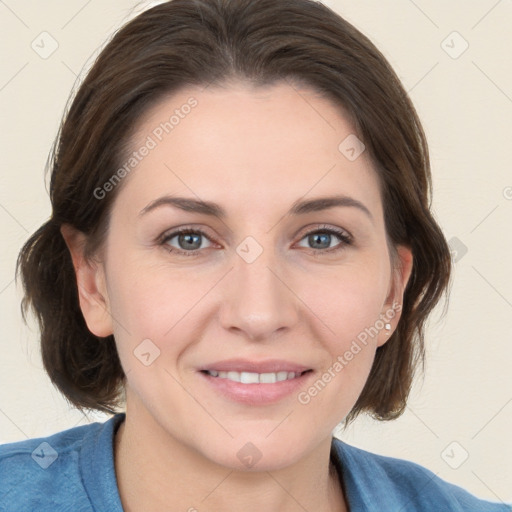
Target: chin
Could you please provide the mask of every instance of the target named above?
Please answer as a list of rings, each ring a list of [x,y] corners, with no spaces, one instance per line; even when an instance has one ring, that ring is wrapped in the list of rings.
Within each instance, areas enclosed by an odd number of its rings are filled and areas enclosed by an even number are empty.
[[[283,431],[280,436],[274,432],[267,437],[268,433],[246,433],[228,441],[221,440],[204,447],[203,455],[215,463],[235,471],[251,472],[274,471],[288,467],[296,463],[308,453],[308,449],[313,449],[315,444],[312,439],[308,438],[308,434],[301,435],[298,431],[292,436]]]

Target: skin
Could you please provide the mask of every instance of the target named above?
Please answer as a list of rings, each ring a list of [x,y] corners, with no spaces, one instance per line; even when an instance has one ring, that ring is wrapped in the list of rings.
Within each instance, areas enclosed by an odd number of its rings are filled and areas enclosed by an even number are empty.
[[[262,89],[239,83],[204,89],[189,87],[162,101],[142,119],[132,143],[135,151],[169,114],[193,96],[199,103],[124,179],[113,206],[107,240],[94,259],[83,258],[84,235],[65,225],[62,230],[74,261],[80,293],[80,304],[89,329],[98,336],[114,335],[126,378],[126,419],[116,437],[115,466],[122,503],[126,511],[165,510],[232,511],[348,510],[340,484],[328,474],[332,431],[352,409],[367,379],[377,348],[390,338],[383,329],[307,404],[300,403],[295,392],[272,405],[251,405],[235,402],[218,393],[198,372],[199,366],[235,357],[252,360],[281,359],[303,364],[315,371],[309,387],[350,347],[357,335],[401,301],[412,266],[411,250],[398,246],[399,266],[391,267],[377,177],[365,152],[351,162],[337,148],[355,130],[341,109],[312,90],[281,83]],[[227,211],[225,220],[164,206],[140,215],[145,207],[165,194],[217,202]],[[328,196],[336,192],[353,198],[365,205],[372,217],[355,207],[345,206],[294,216],[286,214],[294,201]],[[163,244],[159,238],[163,233],[191,224],[207,234],[197,240],[198,255],[190,257],[169,251],[190,248],[177,236]],[[349,246],[335,235],[317,245],[305,235],[321,231],[324,226],[343,229],[354,238]],[[132,352],[146,338],[159,348],[161,354],[147,367]],[[264,251],[250,264],[235,251],[248,235],[254,238]],[[244,467],[236,453],[250,441],[263,456],[252,468]],[[392,333],[400,317],[399,310],[390,321]],[[338,252],[324,252],[337,245]]]

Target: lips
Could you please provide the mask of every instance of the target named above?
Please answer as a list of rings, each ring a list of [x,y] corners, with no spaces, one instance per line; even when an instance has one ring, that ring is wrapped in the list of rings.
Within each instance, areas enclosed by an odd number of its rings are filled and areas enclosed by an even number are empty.
[[[304,365],[284,360],[251,361],[238,359],[233,359],[215,362],[202,368],[198,371],[212,390],[229,400],[249,405],[269,405],[297,393],[310,379],[314,378],[314,370]]]

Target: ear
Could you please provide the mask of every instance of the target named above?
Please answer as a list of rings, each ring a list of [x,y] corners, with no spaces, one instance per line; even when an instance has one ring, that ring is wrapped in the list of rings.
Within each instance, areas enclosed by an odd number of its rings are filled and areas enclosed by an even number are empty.
[[[89,330],[98,337],[105,337],[113,334],[113,324],[109,309],[104,268],[102,263],[85,257],[84,251],[87,238],[85,234],[68,224],[63,224],[60,230],[70,252],[76,276],[80,307]]]
[[[379,334],[377,346],[383,345],[391,336],[396,329],[401,315],[405,289],[411,275],[413,266],[413,257],[411,249],[403,244],[396,247],[397,257],[392,270],[390,287],[382,313],[382,319],[385,324],[389,324],[390,330],[382,329]]]

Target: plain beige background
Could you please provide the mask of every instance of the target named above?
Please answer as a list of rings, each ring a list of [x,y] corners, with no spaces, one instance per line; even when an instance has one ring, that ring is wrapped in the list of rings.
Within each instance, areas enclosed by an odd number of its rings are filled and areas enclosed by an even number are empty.
[[[492,501],[512,501],[512,378],[510,368],[512,357],[512,141],[512,3],[508,0],[397,0],[325,1],[371,38],[396,69],[418,110],[430,141],[434,183],[433,209],[454,251],[455,271],[448,314],[442,321],[434,314],[427,330],[427,370],[424,380],[416,382],[407,411],[399,420],[384,424],[362,417],[347,431],[336,434],[347,442],[378,453],[414,460],[446,479]],[[1,333],[0,380],[0,443],[47,435],[60,430],[108,418],[99,414],[86,417],[68,406],[41,369],[36,328],[23,326],[19,309],[21,295],[14,282],[15,259],[23,242],[51,213],[42,172],[67,99],[77,77],[113,31],[134,15],[133,7],[142,5],[132,0],[48,0],[0,0],[0,27],[2,34],[0,84],[1,124],[0,224],[2,247],[0,254],[0,317]]]

